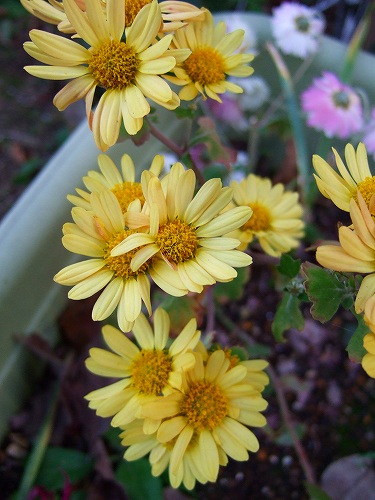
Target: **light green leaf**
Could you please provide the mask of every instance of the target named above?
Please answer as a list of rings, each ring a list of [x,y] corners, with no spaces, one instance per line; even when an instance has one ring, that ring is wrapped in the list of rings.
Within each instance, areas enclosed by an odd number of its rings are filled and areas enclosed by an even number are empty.
[[[300,300],[294,295],[288,292],[284,292],[281,301],[278,306],[276,312],[272,325],[272,332],[276,341],[281,342],[285,341],[284,334],[285,331],[291,328],[295,328],[299,330],[302,330],[304,326],[304,318],[299,308]]]
[[[304,263],[302,266],[302,272],[306,278],[305,285],[307,295],[312,303],[311,312],[313,318],[323,323],[331,319],[337,311],[342,302],[348,310],[353,302],[353,296],[352,281],[342,274],[325,269],[310,263]]]
[[[70,482],[73,484],[87,476],[91,472],[93,465],[92,458],[86,453],[73,449],[58,447],[48,447],[36,479],[35,483],[39,485],[43,485],[46,489],[55,491],[63,488],[66,479],[64,473],[65,472],[69,478]]]
[[[143,458],[132,462],[123,461],[116,470],[116,479],[123,484],[127,494],[130,500],[163,500],[163,491],[161,478],[152,476],[149,462],[147,458]]]
[[[282,254],[279,265],[277,266],[276,266],[279,272],[284,275],[290,278],[293,278],[298,275],[301,265],[301,260],[299,259],[293,259],[292,255],[286,254]]]

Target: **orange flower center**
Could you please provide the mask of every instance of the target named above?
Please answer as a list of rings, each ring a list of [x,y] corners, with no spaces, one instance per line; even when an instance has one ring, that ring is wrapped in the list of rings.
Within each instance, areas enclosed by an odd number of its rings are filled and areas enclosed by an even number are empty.
[[[117,184],[112,188],[112,192],[114,193],[120,204],[122,211],[126,212],[128,207],[130,203],[136,199],[140,199],[142,206],[145,201],[142,190],[141,184],[137,182],[131,182],[127,181],[122,183]]]
[[[155,242],[160,248],[160,251],[165,258],[170,262],[176,265],[187,260],[194,258],[196,250],[198,246],[198,239],[196,235],[195,230],[183,221],[177,219],[168,222],[160,227]]]
[[[139,66],[139,60],[133,47],[129,46],[124,42],[111,40],[103,43],[99,48],[93,50],[91,59],[88,66],[97,84],[107,89],[122,89],[128,86],[133,82]]]
[[[202,85],[216,84],[224,80],[225,80],[225,62],[223,56],[215,49],[211,47],[202,47],[194,50],[192,53],[184,63],[183,67],[193,82],[197,82]]]
[[[199,381],[191,384],[190,389],[181,403],[181,414],[186,417],[189,424],[197,431],[201,431],[207,429],[212,430],[224,419],[228,412],[228,400],[219,387],[212,383],[205,381]]]
[[[128,27],[132,24],[136,16],[141,9],[146,5],[152,2],[150,1],[152,0],[126,0],[125,9],[125,26]]]
[[[361,194],[363,196],[365,203],[366,201],[367,206],[369,206],[371,198],[375,193],[375,178],[374,176],[372,177],[366,177],[362,182],[358,183],[357,188],[357,189]]]
[[[255,232],[263,231],[267,231],[270,227],[271,223],[271,219],[269,211],[267,208],[257,202],[251,203],[248,205],[252,208],[253,212],[249,220],[246,222],[242,228],[244,231],[249,230]]]
[[[111,256],[111,250],[131,234],[137,231],[129,230],[125,230],[110,237],[104,250],[104,258],[107,268],[114,272],[116,277],[120,277],[127,279],[137,276],[137,275],[146,273],[151,264],[152,259],[145,263],[136,271],[132,271],[130,265],[132,259],[139,249],[137,248],[118,256]]]
[[[140,353],[133,362],[131,368],[133,386],[140,392],[149,395],[162,395],[163,389],[167,386],[170,372],[172,371],[172,361],[169,355],[163,351],[158,351],[144,350],[142,349]]]

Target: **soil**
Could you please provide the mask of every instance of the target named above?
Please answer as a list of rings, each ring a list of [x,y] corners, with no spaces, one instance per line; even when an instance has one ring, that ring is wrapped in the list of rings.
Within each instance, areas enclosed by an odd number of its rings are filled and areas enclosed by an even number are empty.
[[[222,313],[230,318],[237,330],[229,331],[218,319],[214,325],[215,339],[228,344],[243,342],[236,332],[240,330],[269,349],[268,359],[282,388],[294,424],[311,467],[318,481],[328,466],[342,457],[373,452],[375,447],[374,417],[375,399],[375,380],[369,378],[359,365],[349,360],[345,347],[353,327],[352,316],[343,310],[328,324],[323,325],[312,320],[307,305],[304,311],[306,322],[304,331],[289,330],[284,343],[276,343],[271,331],[273,312],[280,296],[268,285],[274,278],[270,267],[263,259],[255,257],[251,277],[240,302],[222,302]],[[122,458],[118,450],[107,438],[108,421],[99,418],[89,409],[83,395],[101,385],[101,379],[88,373],[83,364],[89,347],[101,344],[98,325],[90,320],[92,299],[71,304],[59,319],[62,343],[54,351],[36,336],[27,341],[29,348],[35,352],[36,362],[41,358],[49,362],[36,393],[21,412],[10,421],[10,431],[0,448],[0,488],[2,499],[10,498],[20,483],[24,469],[25,459],[37,434],[56,381],[60,381],[61,389],[54,426],[50,442],[54,446],[74,448],[94,457],[95,465],[90,476],[81,481],[77,488],[84,492],[80,499],[127,498],[122,486],[115,480],[114,470]],[[44,24],[28,16],[13,18],[8,31],[2,29],[7,16],[0,17],[0,66],[7,69],[0,81],[0,218],[8,211],[29,182],[83,116],[82,106],[71,107],[67,113],[58,113],[52,103],[53,96],[61,86],[57,83],[39,80],[27,75],[22,68],[31,59],[20,48],[31,28],[47,28]],[[255,431],[260,441],[260,450],[243,463],[230,460],[229,465],[221,470],[217,484],[197,485],[195,497],[203,500],[220,499],[309,499],[305,486],[306,476],[284,423],[273,382],[264,394],[270,405],[265,413],[268,423],[267,428]],[[188,494],[165,488],[164,493],[166,499],[185,499]],[[334,227],[336,214],[332,214],[332,221],[327,220],[326,201],[322,200],[320,209],[327,227]],[[29,498],[53,498],[40,488]],[[351,484],[348,490],[354,491],[354,496],[346,497],[342,494],[332,498],[361,498],[355,494],[355,484]],[[375,499],[375,489],[368,489],[366,500]],[[340,479],[335,485],[336,492],[340,492]],[[302,255],[303,259],[312,259],[311,255]]]

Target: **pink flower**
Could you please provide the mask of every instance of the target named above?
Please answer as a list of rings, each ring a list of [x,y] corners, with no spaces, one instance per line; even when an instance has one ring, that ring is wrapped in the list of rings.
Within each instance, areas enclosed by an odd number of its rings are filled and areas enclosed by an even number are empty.
[[[323,17],[318,11],[306,6],[291,2],[285,2],[273,10],[273,16],[271,22],[272,33],[278,46],[285,54],[290,54],[302,58],[314,53],[318,50],[319,38],[323,31],[325,26],[325,22]]]
[[[315,79],[312,85],[302,93],[301,98],[303,111],[307,114],[307,123],[308,125],[324,132],[327,137],[337,137],[343,139],[347,139],[353,134],[359,131],[363,126],[363,114],[361,101],[354,89],[340,81],[335,74],[328,72],[323,72],[323,76]]]
[[[362,141],[365,144],[367,151],[375,157],[375,108],[373,108],[370,121],[365,125],[363,133],[364,133]]]

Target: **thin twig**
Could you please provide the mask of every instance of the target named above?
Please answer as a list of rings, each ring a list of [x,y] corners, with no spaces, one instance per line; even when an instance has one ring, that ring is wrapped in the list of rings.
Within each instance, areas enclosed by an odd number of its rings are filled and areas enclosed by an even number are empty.
[[[159,128],[155,127],[155,125],[150,121],[152,120],[147,120],[148,125],[150,133],[163,144],[169,149],[176,154],[179,158],[184,154],[185,150],[181,147],[179,146],[162,132]]]
[[[314,472],[309,461],[306,453],[298,437],[289,408],[287,404],[282,384],[276,372],[270,364],[267,369],[273,384],[281,413],[285,424],[287,427],[291,437],[294,448],[297,454],[302,468],[309,483],[316,484]]]
[[[150,133],[170,150],[175,153],[179,160],[187,151],[187,147],[184,148],[179,146],[156,127],[152,123],[150,120],[147,120],[149,128]],[[200,185],[202,185],[206,182],[201,172],[189,154],[192,170],[193,170]]]

